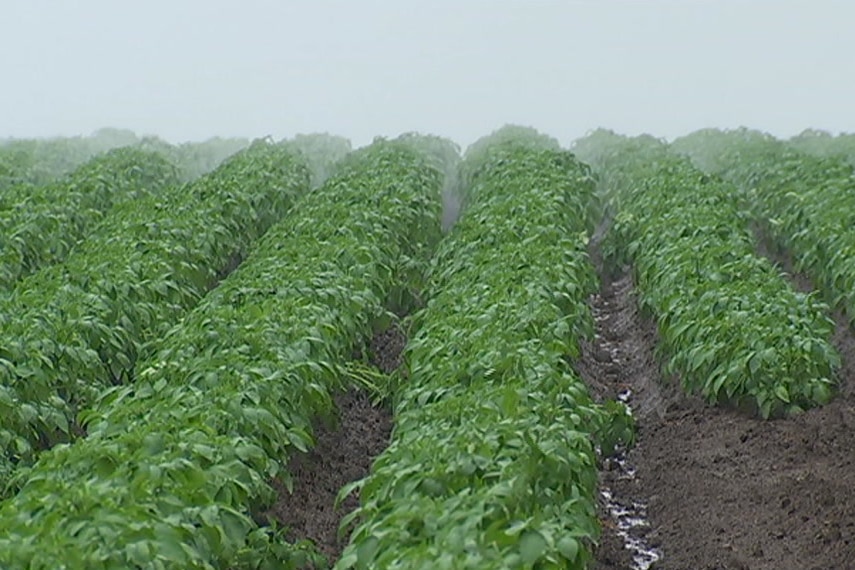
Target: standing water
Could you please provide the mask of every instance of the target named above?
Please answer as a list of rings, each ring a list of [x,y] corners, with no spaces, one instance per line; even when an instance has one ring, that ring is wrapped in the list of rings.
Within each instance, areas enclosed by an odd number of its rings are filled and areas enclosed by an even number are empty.
[[[651,526],[647,517],[647,507],[643,502],[626,500],[616,496],[608,486],[602,485],[600,493],[610,517],[625,548],[631,552],[633,561],[632,570],[649,570],[663,555],[648,543],[645,536]],[[605,470],[617,473],[617,480],[633,481],[636,477],[636,469],[628,460],[626,450],[622,450],[604,460]],[[621,364],[621,347],[617,343],[597,334],[597,344],[608,352],[612,363]],[[607,309],[609,301],[600,297],[596,299],[592,308],[598,329],[602,330],[608,317],[603,309]],[[625,405],[630,415],[632,415],[632,408],[630,404],[632,393],[627,387],[617,393],[617,399]]]
[[[607,486],[603,486],[599,492],[605,502],[607,510],[617,529],[617,533],[624,542],[624,547],[632,553],[633,563],[632,570],[649,570],[661,557],[661,553],[648,544],[643,534],[646,529],[650,528],[645,504],[638,501],[624,501],[616,497]],[[625,451],[621,451],[606,460],[606,468],[619,473],[618,480],[634,480],[636,476],[636,468],[629,463]],[[626,405],[631,414],[629,403],[631,391],[627,389],[618,395],[618,399]]]

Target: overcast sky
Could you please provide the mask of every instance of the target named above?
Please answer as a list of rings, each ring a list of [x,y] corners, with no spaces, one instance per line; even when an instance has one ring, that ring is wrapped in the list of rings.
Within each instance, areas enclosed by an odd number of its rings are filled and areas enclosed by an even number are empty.
[[[630,135],[645,132],[670,138],[704,126],[752,126],[780,136],[795,134],[808,127],[855,132],[855,1],[717,0],[554,1],[448,0],[417,1],[229,0],[0,0],[0,138],[84,134],[108,125],[178,141],[230,135],[287,137],[299,132],[332,132],[364,144],[375,135],[393,135],[412,130],[448,136],[464,145],[508,122],[537,127],[566,143],[601,125]]]

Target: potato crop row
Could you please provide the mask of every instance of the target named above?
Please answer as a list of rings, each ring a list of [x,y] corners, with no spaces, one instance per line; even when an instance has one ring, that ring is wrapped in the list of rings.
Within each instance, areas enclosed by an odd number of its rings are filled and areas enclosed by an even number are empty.
[[[595,431],[606,422],[604,412],[592,403],[585,386],[568,363],[580,354],[579,340],[592,333],[593,322],[585,301],[598,284],[586,251],[586,214],[595,184],[589,170],[550,142],[503,136],[476,146],[478,152],[461,165],[470,186],[465,192],[466,209],[451,234],[442,242],[430,266],[425,308],[415,316],[415,335],[406,348],[407,376],[396,395],[396,427],[390,447],[376,460],[371,475],[360,483],[362,506],[353,516],[360,522],[337,568],[399,569],[584,568],[599,529],[596,517]]]

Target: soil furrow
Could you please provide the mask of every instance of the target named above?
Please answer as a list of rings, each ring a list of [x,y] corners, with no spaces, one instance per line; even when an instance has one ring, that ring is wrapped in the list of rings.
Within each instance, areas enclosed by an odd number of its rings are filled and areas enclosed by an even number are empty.
[[[315,426],[315,447],[308,453],[292,458],[287,468],[293,477],[293,495],[279,481],[272,482],[279,495],[277,501],[263,513],[262,518],[276,521],[288,530],[286,535],[289,541],[311,540],[332,565],[339,558],[348,541],[347,533],[339,540],[338,529],[341,519],[358,506],[358,498],[355,493],[346,499],[338,510],[334,508],[336,496],[344,485],[363,478],[369,474],[372,462],[389,444],[393,422],[391,411],[385,407],[374,405],[369,394],[362,391],[353,390],[335,395],[334,400],[339,414],[334,426],[318,421]],[[388,374],[400,365],[402,352],[407,339],[398,324],[375,335],[368,348],[370,364]]]
[[[653,355],[655,329],[638,314],[631,277],[625,274],[613,280],[603,274],[601,291],[591,298],[590,304],[596,323],[596,334],[593,341],[583,343],[582,357],[575,367],[588,384],[597,400],[622,399],[630,405],[637,422],[640,440],[648,423],[657,421],[667,413],[668,398],[659,382],[659,371]],[[658,538],[656,530],[646,520],[646,500],[632,453],[620,453],[615,457],[603,459],[600,475],[600,507],[603,532],[594,569],[599,570],[649,568],[658,555]]]

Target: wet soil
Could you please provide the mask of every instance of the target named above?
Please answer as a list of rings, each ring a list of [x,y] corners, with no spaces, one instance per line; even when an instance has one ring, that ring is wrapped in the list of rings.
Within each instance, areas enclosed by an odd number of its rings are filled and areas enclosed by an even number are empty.
[[[279,481],[272,482],[280,497],[262,516],[268,520],[274,520],[287,529],[286,538],[290,541],[311,540],[332,565],[336,562],[349,539],[346,531],[340,540],[338,533],[340,520],[359,506],[356,492],[348,497],[338,509],[333,508],[338,492],[344,485],[363,478],[369,474],[372,461],[388,446],[393,425],[391,411],[385,407],[373,405],[370,395],[364,392],[353,390],[334,396],[338,416],[335,426],[319,421],[315,425],[316,446],[308,453],[295,457],[289,462],[288,471],[293,475],[293,494]],[[385,372],[393,371],[401,363],[401,352],[407,340],[397,324],[388,330],[375,335],[370,344],[368,353],[371,364]]]
[[[674,570],[855,570],[855,350],[855,337],[841,314],[834,315],[838,327],[833,340],[843,359],[840,395],[830,404],[792,418],[763,421],[735,411],[708,406],[697,397],[683,395],[674,382],[662,380],[652,352],[656,342],[655,326],[638,314],[632,278],[624,272],[613,277],[603,273],[603,289],[590,301],[598,322],[598,337],[585,348],[578,369],[597,398],[612,397],[629,390],[637,424],[637,445],[626,454],[626,463],[636,472],[628,478],[624,469],[608,470],[615,462],[604,461],[601,482],[622,504],[639,503],[645,507],[649,525],[633,531],[663,556],[648,568]],[[603,500],[601,517],[604,529],[594,569],[605,570],[638,568]],[[804,276],[792,274],[793,283],[802,290],[812,286]],[[792,267],[778,256],[782,271]]]
[[[632,282],[628,275],[612,279],[604,274],[602,291],[591,298],[590,303],[597,325],[597,332],[594,341],[582,343],[582,357],[576,367],[597,400],[626,398],[633,411],[637,427],[637,440],[643,440],[646,426],[660,422],[666,415],[669,400],[685,400],[678,391],[662,386],[659,379],[659,369],[653,354],[656,338],[655,328],[638,314]],[[615,506],[638,511],[636,515],[644,514],[647,501],[633,449],[616,457],[603,459],[601,463],[599,507],[603,532],[593,568],[597,570],[627,569],[645,567],[634,562],[633,558],[642,554],[627,547],[629,541],[620,531],[625,531],[630,538],[647,544],[648,550],[655,550],[658,545],[657,529],[648,523],[634,526],[631,530],[621,527],[621,521],[614,516]]]
[[[394,324],[385,331],[375,334],[369,346],[369,359],[372,364],[385,373],[390,373],[398,369],[401,365],[403,361],[403,351],[407,342],[407,338],[405,333],[399,324]]]

